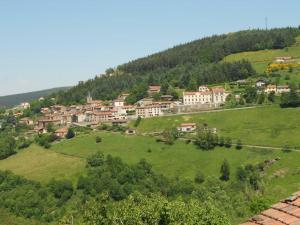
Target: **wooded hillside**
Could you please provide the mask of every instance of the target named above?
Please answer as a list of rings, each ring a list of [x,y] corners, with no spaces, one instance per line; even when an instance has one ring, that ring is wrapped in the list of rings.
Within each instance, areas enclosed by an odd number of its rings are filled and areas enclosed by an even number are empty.
[[[198,84],[211,84],[242,79],[246,78],[255,74],[254,70],[250,63],[246,61],[222,63],[220,61],[229,54],[247,51],[253,51],[265,49],[282,49],[295,43],[295,37],[300,33],[298,28],[279,28],[281,29],[261,30],[249,30],[221,35],[216,35],[173,47],[165,51],[118,66],[116,69],[108,69],[105,75],[81,83],[64,93],[62,92],[57,95],[59,102],[65,104],[70,104],[83,102],[89,91],[95,99],[112,99],[118,96],[122,91],[134,92],[138,89],[140,93],[145,93],[146,86],[150,84],[166,84],[171,88],[177,87],[192,90],[196,88]],[[139,97],[135,96],[135,100]],[[143,98],[143,95],[138,96]]]

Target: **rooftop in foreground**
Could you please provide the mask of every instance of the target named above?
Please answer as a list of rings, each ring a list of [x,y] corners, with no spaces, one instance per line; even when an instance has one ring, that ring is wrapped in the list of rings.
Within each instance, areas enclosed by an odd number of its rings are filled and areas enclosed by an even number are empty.
[[[288,198],[284,200],[283,200],[276,204],[271,206],[272,207],[268,209],[255,216],[248,220],[249,221],[240,225],[300,225],[300,191],[298,191]]]

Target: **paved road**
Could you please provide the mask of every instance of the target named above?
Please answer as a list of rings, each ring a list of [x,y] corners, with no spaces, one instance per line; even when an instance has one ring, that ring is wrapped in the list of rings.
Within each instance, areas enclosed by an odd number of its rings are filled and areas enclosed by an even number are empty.
[[[251,106],[247,107],[236,108],[224,109],[218,109],[206,110],[195,112],[184,112],[173,114],[167,114],[159,117],[162,117],[167,116],[165,117],[171,116],[186,115],[193,114],[210,113],[216,112],[229,111],[243,110],[255,108],[260,108],[265,107],[267,106]]]
[[[284,147],[267,146],[258,145],[242,144],[243,147],[254,148],[264,149],[275,150],[282,150],[283,148]],[[163,133],[161,132],[151,132],[147,133],[143,133],[140,135],[145,136],[157,136]],[[180,137],[179,139],[183,141],[187,141],[188,140],[192,141],[195,139],[190,138]],[[287,148],[287,150],[300,152],[300,149],[292,148]],[[231,144],[234,146],[236,146],[236,144],[234,143]]]

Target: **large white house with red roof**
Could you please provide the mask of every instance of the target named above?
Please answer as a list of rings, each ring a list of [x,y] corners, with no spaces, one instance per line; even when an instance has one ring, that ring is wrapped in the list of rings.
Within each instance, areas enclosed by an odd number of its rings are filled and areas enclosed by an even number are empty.
[[[183,95],[183,104],[186,105],[206,104],[221,104],[225,103],[228,94],[223,87],[215,87],[210,89],[206,86],[199,86],[199,91],[195,92],[184,92]]]

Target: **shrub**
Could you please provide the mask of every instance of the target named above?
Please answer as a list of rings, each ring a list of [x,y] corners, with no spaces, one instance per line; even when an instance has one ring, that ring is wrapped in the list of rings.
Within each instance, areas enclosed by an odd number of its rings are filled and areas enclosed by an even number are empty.
[[[242,144],[241,140],[238,140],[236,145],[236,149],[239,150],[243,149],[242,148]]]
[[[73,139],[71,138],[75,137],[75,133],[73,129],[71,128],[69,128],[67,133],[66,136],[67,139]]]
[[[102,166],[104,163],[104,154],[100,152],[98,152],[92,155],[87,158],[87,165],[91,167],[95,167]]]
[[[137,118],[137,119],[134,124],[134,127],[138,127],[142,119],[139,115]]]
[[[68,200],[72,196],[73,192],[73,188],[72,183],[68,180],[59,180],[61,181],[52,180],[48,185],[49,188],[52,193],[54,194],[55,198],[61,199],[63,203],[64,202]]]
[[[102,138],[98,136],[96,136],[96,143],[98,143],[102,142]]]
[[[196,175],[194,181],[195,179],[195,182],[200,184],[204,182],[205,180],[204,174],[200,172],[199,171]]]
[[[232,144],[232,142],[231,138],[226,138],[224,145],[226,148],[231,148]]]

